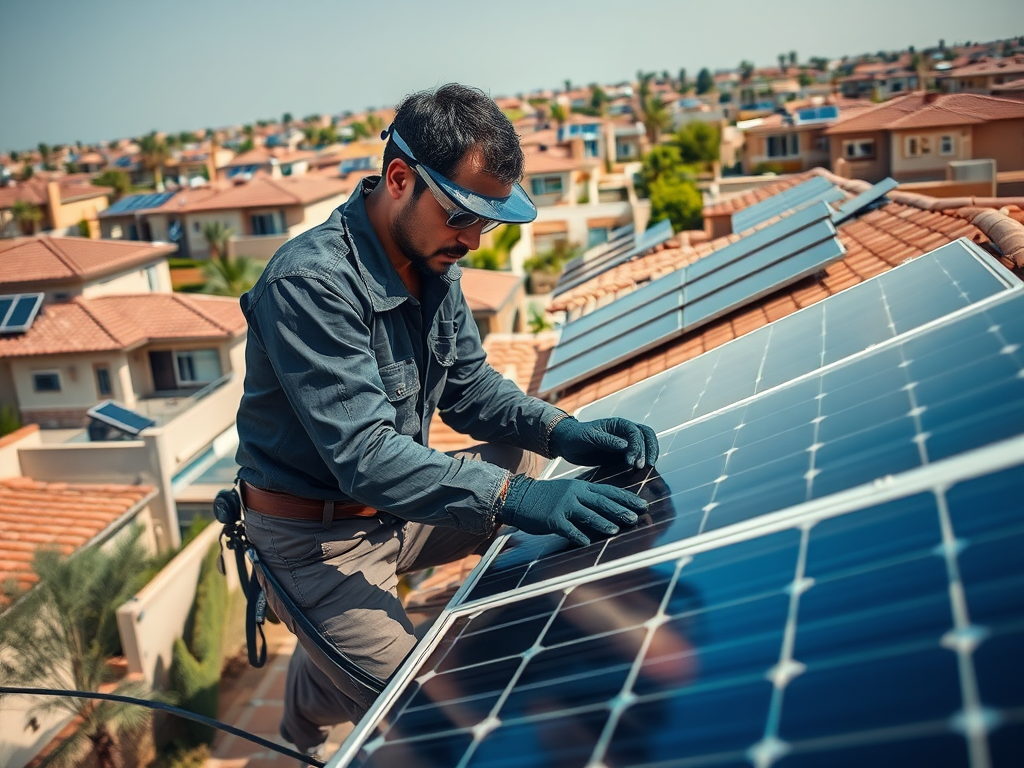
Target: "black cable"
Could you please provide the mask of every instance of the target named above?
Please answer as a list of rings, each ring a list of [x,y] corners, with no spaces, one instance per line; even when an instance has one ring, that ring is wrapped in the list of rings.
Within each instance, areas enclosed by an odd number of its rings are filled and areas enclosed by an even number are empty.
[[[115,694],[23,687],[0,686],[0,694],[59,696],[73,698],[105,700],[133,704],[177,715],[235,735],[307,764],[321,768],[325,768],[325,763],[309,755],[298,752],[237,728],[231,725],[168,704]]]

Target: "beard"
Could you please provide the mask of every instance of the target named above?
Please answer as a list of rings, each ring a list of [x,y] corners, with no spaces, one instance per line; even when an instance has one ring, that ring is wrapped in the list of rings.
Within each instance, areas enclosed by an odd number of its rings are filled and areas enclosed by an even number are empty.
[[[438,277],[446,273],[451,267],[446,264],[435,264],[433,258],[439,256],[447,256],[461,259],[469,252],[469,248],[461,243],[434,251],[428,254],[415,246],[412,239],[412,233],[416,224],[412,221],[413,216],[412,205],[405,207],[395,218],[390,228],[391,237],[402,253],[413,265],[420,274],[430,277]]]

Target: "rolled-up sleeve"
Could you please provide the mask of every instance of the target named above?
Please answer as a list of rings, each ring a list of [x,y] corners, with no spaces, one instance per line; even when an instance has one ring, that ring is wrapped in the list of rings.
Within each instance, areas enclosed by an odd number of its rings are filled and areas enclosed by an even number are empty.
[[[533,451],[550,458],[548,437],[554,424],[565,416],[564,412],[549,403],[526,394],[512,381],[503,377],[487,362],[476,325],[463,299],[455,314],[458,329],[456,362],[449,371],[446,386],[438,405],[446,424],[478,440],[507,444]]]
[[[306,433],[336,478],[341,492],[354,500],[410,520],[487,533],[493,529],[499,494],[509,472],[485,462],[463,461],[426,447],[396,430],[396,412],[387,395],[373,355],[370,330],[353,304],[317,279],[292,276],[271,281],[250,308],[250,320],[290,404]]]

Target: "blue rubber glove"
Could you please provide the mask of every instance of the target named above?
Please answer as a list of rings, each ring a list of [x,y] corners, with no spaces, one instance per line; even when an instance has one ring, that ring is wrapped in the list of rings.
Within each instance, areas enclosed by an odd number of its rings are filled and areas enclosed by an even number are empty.
[[[619,531],[619,526],[636,524],[639,515],[647,510],[647,502],[634,494],[613,486],[592,483],[575,479],[534,480],[524,475],[512,477],[506,499],[497,516],[505,523],[527,533],[538,535],[555,533],[581,546],[590,545],[592,533],[612,535]]]
[[[659,452],[659,444],[655,432],[650,427],[620,418],[608,418],[582,423],[571,417],[558,421],[549,436],[549,447],[552,453],[580,466],[608,466],[622,463],[637,469],[655,465]]]

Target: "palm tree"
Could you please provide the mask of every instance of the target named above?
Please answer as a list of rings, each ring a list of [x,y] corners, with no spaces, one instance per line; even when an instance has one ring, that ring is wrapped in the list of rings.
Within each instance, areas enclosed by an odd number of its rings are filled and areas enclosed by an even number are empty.
[[[649,96],[641,101],[642,118],[647,134],[648,140],[652,146],[656,145],[660,139],[661,132],[667,129],[671,123],[671,118],[665,106],[657,96]]]
[[[212,259],[201,266],[205,280],[201,291],[208,294],[239,297],[251,289],[262,273],[263,267],[260,263],[249,257],[244,256],[234,257],[225,256]]]
[[[117,677],[106,661],[120,651],[115,610],[138,590],[148,558],[139,543],[142,527],[135,527],[111,552],[95,546],[66,557],[53,550],[37,550],[32,567],[41,580],[0,620],[0,679],[5,685],[95,692]],[[127,737],[141,733],[149,720],[149,712],[138,706],[116,702],[65,698],[46,698],[28,714],[63,713],[74,718],[75,731],[46,756],[43,765],[80,766],[85,752],[90,750],[100,768],[117,768],[120,743]],[[116,694],[152,700],[157,698],[143,682],[123,681],[113,690]]]
[[[202,228],[202,233],[203,237],[209,246],[211,258],[222,258],[226,256],[228,243],[235,231],[220,221],[209,221],[204,224]]]
[[[162,170],[163,166],[170,156],[170,150],[166,142],[157,136],[155,131],[141,138],[139,144],[142,163],[145,168],[152,171],[157,191],[164,191],[163,175]]]
[[[563,127],[567,119],[567,110],[563,105],[555,101],[550,102],[549,110],[550,118],[554,121],[559,129]]]
[[[12,208],[12,216],[14,221],[24,235],[30,235],[35,234],[38,224],[43,220],[43,213],[40,207],[21,199],[17,199]]]

